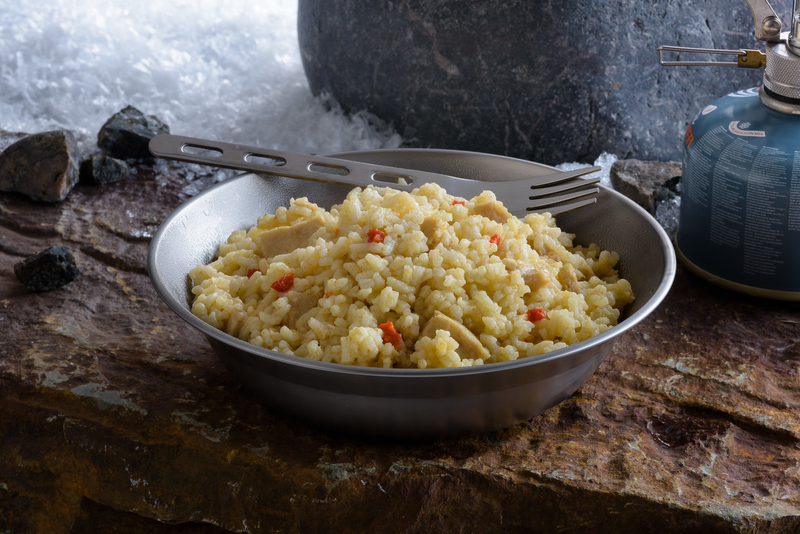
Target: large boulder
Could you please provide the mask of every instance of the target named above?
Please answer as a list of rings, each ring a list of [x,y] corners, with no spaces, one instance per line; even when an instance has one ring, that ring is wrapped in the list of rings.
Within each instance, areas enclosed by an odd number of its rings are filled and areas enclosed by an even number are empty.
[[[682,136],[688,121],[706,104],[734,90],[760,85],[761,72],[717,67],[659,67],[655,49],[662,44],[725,49],[764,48],[753,38],[754,20],[744,0],[667,0],[660,2],[490,2],[483,0],[398,0],[384,3],[358,0],[299,0],[298,29],[302,60],[313,93],[329,92],[347,111],[365,109],[393,123],[400,133],[426,146],[503,154],[553,164],[572,161],[591,162],[603,152],[644,160],[679,160]],[[791,2],[775,0],[773,5],[788,25]]]

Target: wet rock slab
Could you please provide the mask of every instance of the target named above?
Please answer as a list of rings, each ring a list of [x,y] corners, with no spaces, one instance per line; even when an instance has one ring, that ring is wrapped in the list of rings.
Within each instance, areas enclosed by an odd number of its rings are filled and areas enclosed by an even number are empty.
[[[596,374],[570,398],[535,419],[498,432],[465,438],[413,444],[379,443],[323,433],[268,409],[232,380],[202,337],[173,314],[157,297],[145,272],[149,235],[176,206],[217,178],[205,170],[156,163],[135,165],[127,179],[100,187],[76,186],[62,203],[41,205],[13,192],[0,196],[0,532],[102,532],[124,525],[148,532],[512,532],[671,533],[796,532],[800,525],[800,343],[800,316],[797,305],[747,298],[712,287],[680,270],[668,299],[646,320],[622,336]],[[79,279],[50,293],[30,293],[14,278],[13,265],[37,251],[52,245],[70,246],[83,273]]]

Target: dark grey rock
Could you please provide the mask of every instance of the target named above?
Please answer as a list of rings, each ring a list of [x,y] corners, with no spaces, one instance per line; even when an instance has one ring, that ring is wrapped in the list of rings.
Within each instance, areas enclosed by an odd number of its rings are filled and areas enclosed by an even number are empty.
[[[18,192],[38,201],[57,202],[64,199],[79,178],[79,163],[81,156],[73,134],[65,130],[58,130],[27,136],[13,143],[0,154],[0,191],[13,191]]]
[[[677,194],[677,188],[682,172],[681,163],[673,161],[668,162],[646,161],[631,159],[627,160],[617,160],[612,166],[610,172],[610,182],[615,189],[636,202],[651,214],[655,215],[658,203],[671,199]]]
[[[39,252],[14,265],[14,271],[19,281],[28,289],[32,291],[48,291],[57,289],[71,282],[80,276],[81,272],[77,266],[74,257],[70,248],[61,246],[54,246]]]
[[[98,147],[112,157],[123,159],[142,158],[152,158],[148,146],[149,140],[156,135],[169,132],[169,127],[154,115],[145,115],[133,106],[128,106],[115,114],[103,125],[98,134]]]
[[[392,123],[403,136],[415,136],[418,145],[503,154],[551,164],[574,161],[591,163],[604,151],[620,157],[662,161],[679,159],[684,127],[701,108],[731,91],[759,85],[763,72],[732,68],[659,67],[655,50],[660,44],[713,48],[764,48],[753,38],[754,22],[745,0],[675,0],[615,3],[572,1],[557,2],[462,0],[392,0],[369,2],[361,0],[298,0],[298,31],[302,60],[313,93],[329,92],[347,111],[367,110]],[[787,24],[791,5],[788,0],[771,2]]]
[[[80,183],[87,185],[101,185],[115,182],[123,179],[129,174],[129,167],[125,161],[107,156],[97,155],[88,158],[81,163],[80,170]]]

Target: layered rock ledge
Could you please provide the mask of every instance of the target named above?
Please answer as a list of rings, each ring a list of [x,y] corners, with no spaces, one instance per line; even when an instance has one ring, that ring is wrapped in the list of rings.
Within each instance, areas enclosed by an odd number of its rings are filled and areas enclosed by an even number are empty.
[[[748,298],[710,286],[680,269],[671,294],[648,319],[622,336],[596,374],[570,398],[535,419],[492,434],[415,444],[373,442],[320,432],[270,410],[232,380],[200,334],[184,324],[158,298],[146,273],[147,246],[156,227],[177,205],[215,180],[215,170],[153,162],[133,165],[129,178],[99,187],[76,186],[62,203],[44,205],[12,192],[0,196],[0,532],[106,532],[115,526],[156,533],[193,532],[510,532],[673,533],[796,532],[800,527],[800,316],[797,305]],[[69,245],[83,274],[76,281],[49,293],[30,293],[14,278],[13,265],[43,248]]]

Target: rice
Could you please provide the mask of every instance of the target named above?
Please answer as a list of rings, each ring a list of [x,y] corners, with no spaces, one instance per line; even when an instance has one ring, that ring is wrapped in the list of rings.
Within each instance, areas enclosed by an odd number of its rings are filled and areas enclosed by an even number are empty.
[[[550,352],[590,338],[616,325],[623,307],[635,299],[630,284],[615,270],[620,257],[593,244],[585,248],[571,245],[575,236],[561,231],[550,214],[528,214],[524,220],[510,215],[489,190],[470,200],[451,196],[436,184],[426,184],[410,193],[384,188],[353,189],[342,204],[325,210],[303,198],[292,199],[289,207],[261,217],[253,228],[233,232],[212,263],[190,270],[194,298],[192,312],[207,323],[254,345],[309,359],[351,365],[392,368],[450,368],[509,361]]]

